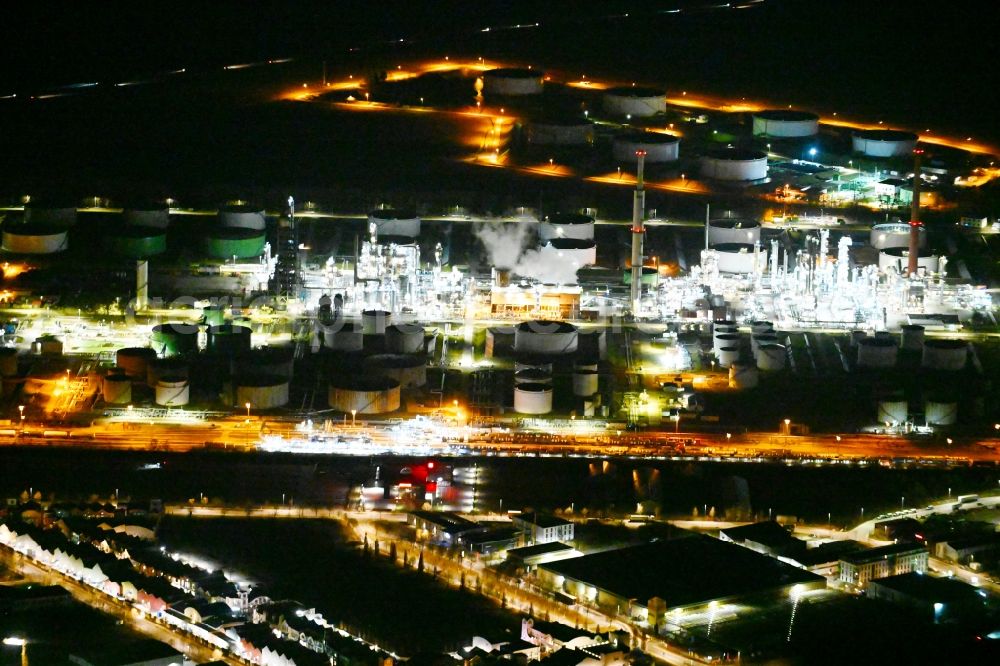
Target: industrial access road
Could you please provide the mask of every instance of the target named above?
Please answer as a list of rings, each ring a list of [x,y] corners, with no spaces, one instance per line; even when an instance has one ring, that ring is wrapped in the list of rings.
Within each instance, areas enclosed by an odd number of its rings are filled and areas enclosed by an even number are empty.
[[[545,432],[512,429],[499,432],[485,428],[445,427],[415,442],[412,433],[402,434],[391,425],[367,422],[356,425],[337,425],[317,436],[298,431],[298,420],[232,417],[208,422],[176,423],[105,422],[86,427],[49,427],[30,425],[22,430],[0,431],[0,446],[33,446],[183,452],[208,448],[248,452],[276,450],[314,454],[349,455],[420,455],[465,456],[488,455],[531,456],[537,455],[659,457],[711,460],[808,459],[812,461],[839,463],[850,461],[922,462],[945,465],[984,462],[1000,463],[1000,439],[944,439],[875,434],[815,435],[800,436],[769,433],[690,433],[667,431],[630,431],[585,429],[582,421],[563,427],[555,425]]]

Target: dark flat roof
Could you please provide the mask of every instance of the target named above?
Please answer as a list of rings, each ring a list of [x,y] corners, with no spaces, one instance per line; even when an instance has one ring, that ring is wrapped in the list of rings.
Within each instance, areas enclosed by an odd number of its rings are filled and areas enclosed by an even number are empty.
[[[174,657],[184,657],[181,653],[165,643],[151,639],[141,639],[124,643],[118,642],[107,642],[102,646],[71,655],[70,659],[73,663],[82,664],[89,664],[93,666],[120,666],[145,661]]]
[[[926,552],[925,548],[919,544],[907,543],[899,543],[880,547],[872,548],[841,557],[841,561],[856,565],[870,563],[888,557],[917,552]]]
[[[471,521],[451,512],[444,512],[416,510],[418,511],[411,511],[410,514],[427,522],[436,525],[449,532],[453,532],[483,528],[480,524]]]
[[[735,542],[751,541],[768,546],[781,546],[800,541],[791,535],[789,531],[774,521],[765,521],[721,530],[722,533]]]
[[[840,540],[822,544],[816,547],[807,549],[794,555],[792,559],[805,567],[814,566],[837,561],[845,556],[866,549],[862,543],[851,540]]]
[[[824,578],[737,545],[702,535],[685,537],[584,556],[541,565],[541,569],[590,584],[627,599],[634,598],[645,604],[651,597],[661,597],[672,607],[703,603],[713,600],[764,592],[797,584],[820,583]]]
[[[509,557],[512,556],[524,559],[552,553],[560,553],[574,550],[572,546],[559,542],[550,542],[539,544],[511,549],[507,551]]]
[[[971,601],[983,601],[977,593],[976,588],[968,584],[954,579],[911,572],[870,581],[870,584],[888,588],[930,603],[941,603]]]

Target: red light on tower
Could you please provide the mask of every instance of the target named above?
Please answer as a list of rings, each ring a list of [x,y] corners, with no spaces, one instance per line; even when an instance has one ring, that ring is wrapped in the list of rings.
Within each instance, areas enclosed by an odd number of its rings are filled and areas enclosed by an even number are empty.
[[[635,151],[635,155],[638,157],[643,157],[647,155],[647,151],[640,149]]]

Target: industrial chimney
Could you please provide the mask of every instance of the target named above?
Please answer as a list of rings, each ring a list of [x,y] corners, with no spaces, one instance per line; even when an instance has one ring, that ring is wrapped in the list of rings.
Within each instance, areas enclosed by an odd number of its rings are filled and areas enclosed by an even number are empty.
[[[923,225],[920,219],[921,164],[923,152],[922,148],[914,148],[913,198],[911,205],[911,213],[907,272],[910,277],[915,277],[918,269],[920,229]]]
[[[633,200],[632,248],[631,265],[631,300],[633,317],[638,313],[641,294],[643,259],[643,239],[645,231],[644,224],[645,195],[643,183],[644,160],[647,152],[643,150],[637,150],[637,182]]]

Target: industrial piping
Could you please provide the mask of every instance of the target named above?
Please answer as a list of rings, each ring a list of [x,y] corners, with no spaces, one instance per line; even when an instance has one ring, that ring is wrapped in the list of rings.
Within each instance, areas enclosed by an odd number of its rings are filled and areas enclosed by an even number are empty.
[[[645,194],[643,184],[644,163],[646,151],[637,149],[637,182],[633,200],[632,248],[631,265],[631,299],[633,316],[638,314],[641,295],[642,273],[643,262],[644,210]]]

